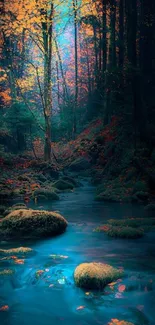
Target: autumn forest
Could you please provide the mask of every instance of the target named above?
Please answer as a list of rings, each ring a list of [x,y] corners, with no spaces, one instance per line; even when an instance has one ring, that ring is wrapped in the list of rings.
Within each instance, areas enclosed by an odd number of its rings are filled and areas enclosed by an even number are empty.
[[[0,324],[5,325],[49,325],[53,324],[92,325],[155,325],[155,313],[153,309],[155,298],[154,252],[155,246],[155,43],[155,0],[4,0],[0,0],[0,182]]]

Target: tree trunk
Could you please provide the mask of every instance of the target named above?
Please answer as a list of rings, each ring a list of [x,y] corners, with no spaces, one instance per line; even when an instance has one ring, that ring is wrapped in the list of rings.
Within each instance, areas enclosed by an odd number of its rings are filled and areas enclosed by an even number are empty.
[[[102,0],[102,15],[103,13],[102,18],[102,43],[103,59],[103,65],[102,63],[103,69],[103,76],[106,70],[107,64],[107,17],[106,13],[107,5],[107,0]]]
[[[116,65],[116,0],[111,0],[110,5],[110,12],[111,16],[110,23],[110,38],[109,55],[109,66],[110,68],[114,68]]]
[[[137,35],[137,0],[126,0],[126,4],[127,24],[127,54],[129,65],[130,63],[132,67],[136,67],[137,59],[136,43]]]
[[[75,99],[73,113],[73,137],[75,138],[77,130],[77,121],[76,117],[78,104],[78,70],[78,44],[77,35],[78,31],[77,20],[77,0],[73,0],[73,4],[74,20],[74,39],[75,57]]]
[[[119,65],[120,69],[122,69],[124,64],[124,0],[120,0],[119,7]]]
[[[51,3],[51,8],[49,18],[45,9],[41,9],[41,13],[43,17],[42,28],[43,37],[44,51],[44,108],[45,128],[45,136],[44,153],[44,157],[45,161],[50,162],[51,162],[51,127],[52,97],[51,76],[52,51],[52,44],[53,24],[53,3]]]

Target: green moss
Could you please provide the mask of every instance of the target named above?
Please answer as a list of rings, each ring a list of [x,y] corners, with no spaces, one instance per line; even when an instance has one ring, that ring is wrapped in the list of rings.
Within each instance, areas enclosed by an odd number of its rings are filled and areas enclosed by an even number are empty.
[[[155,203],[151,203],[149,204],[146,206],[145,207],[146,212],[147,211],[154,212],[155,210]]]
[[[142,181],[137,181],[139,182],[136,182],[133,188],[133,194],[135,194],[137,192],[145,192],[143,193],[148,192],[148,187],[146,183]]]
[[[4,211],[3,215],[4,217],[11,213],[12,212],[16,210],[24,209],[28,209],[27,208],[25,204],[21,204],[21,206],[19,203],[18,205],[14,205],[6,210]]]
[[[127,227],[123,226],[125,227],[114,226],[106,225],[102,227],[100,227],[100,231],[102,231],[106,233],[109,237],[119,238],[130,239],[137,239],[143,236],[144,234],[144,230],[139,228]]]
[[[108,220],[108,224],[109,223],[113,226],[118,226],[125,227],[123,226],[138,228],[136,227],[149,226],[155,225],[155,218],[128,218],[126,219],[112,219]]]
[[[77,187],[78,185],[77,181],[73,178],[68,176],[63,176],[62,179],[63,180],[66,182],[67,182],[73,185],[73,187]]]
[[[67,227],[67,223],[65,219],[59,214],[55,212],[44,211],[40,210],[33,210],[29,209],[29,210],[22,209],[20,210],[16,210],[12,212],[1,221],[0,226],[0,232],[1,238],[13,237],[18,238],[29,237],[27,238],[36,237],[43,237],[52,236],[63,233]]]
[[[132,197],[132,201],[147,201],[149,197],[149,193],[148,192],[138,191],[140,192],[136,192]]]
[[[33,196],[35,199],[36,197],[38,201],[49,200],[54,201],[59,200],[59,196],[58,196],[56,192],[55,194],[55,189],[54,188],[50,190],[44,189],[38,189],[34,191]]]
[[[88,289],[102,289],[109,283],[120,278],[124,274],[123,270],[117,269],[109,265],[101,263],[97,263],[94,262],[90,263],[85,263],[81,264],[75,269],[74,276],[75,282],[78,287],[80,287]]]
[[[73,184],[69,183],[70,182],[65,181],[62,179],[61,179],[57,181],[53,184],[53,188],[54,187],[58,189],[64,191],[62,190],[73,189],[74,188]]]

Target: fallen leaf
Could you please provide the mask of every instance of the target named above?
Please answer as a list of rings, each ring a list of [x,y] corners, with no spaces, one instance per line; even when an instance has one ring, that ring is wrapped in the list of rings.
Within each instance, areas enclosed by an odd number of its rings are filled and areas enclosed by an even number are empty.
[[[24,264],[25,260],[23,259],[15,259],[14,262],[16,264],[20,264],[20,265]]]
[[[8,311],[9,310],[9,306],[7,305],[5,305],[1,307],[0,310],[1,311]]]
[[[80,306],[75,309],[77,310],[81,310],[85,308],[85,306]]]
[[[124,285],[119,285],[118,290],[120,292],[124,292],[126,288],[126,286]]]

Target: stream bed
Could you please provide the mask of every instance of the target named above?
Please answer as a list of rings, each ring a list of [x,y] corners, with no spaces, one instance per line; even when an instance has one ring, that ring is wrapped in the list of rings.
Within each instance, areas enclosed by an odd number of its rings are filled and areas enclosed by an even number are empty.
[[[94,200],[94,188],[87,181],[83,181],[83,186],[76,189],[71,193],[65,193],[61,195],[61,200],[54,203],[49,202],[43,205],[35,205],[35,208],[58,211],[68,220],[69,224],[66,232],[60,236],[40,241],[0,242],[0,248],[13,248],[23,246],[32,248],[35,252],[25,257],[19,256],[19,264],[15,264],[13,260],[0,260],[0,270],[9,268],[15,271],[13,275],[9,276],[0,276],[0,306],[8,306],[8,310],[0,311],[0,325],[58,325],[62,324],[67,325],[107,325],[111,319],[125,320],[131,322],[135,325],[155,325],[155,233],[147,233],[143,238],[136,240],[125,240],[108,238],[106,234],[102,233],[93,232],[93,229],[106,222],[109,218],[144,217],[144,207],[139,205],[98,202]],[[97,261],[110,264],[117,267],[124,268],[125,272],[125,277],[116,282],[111,285],[106,286],[102,292],[97,292],[79,289],[75,286],[73,276],[74,269],[81,262]],[[33,204],[29,205],[34,208]]]

